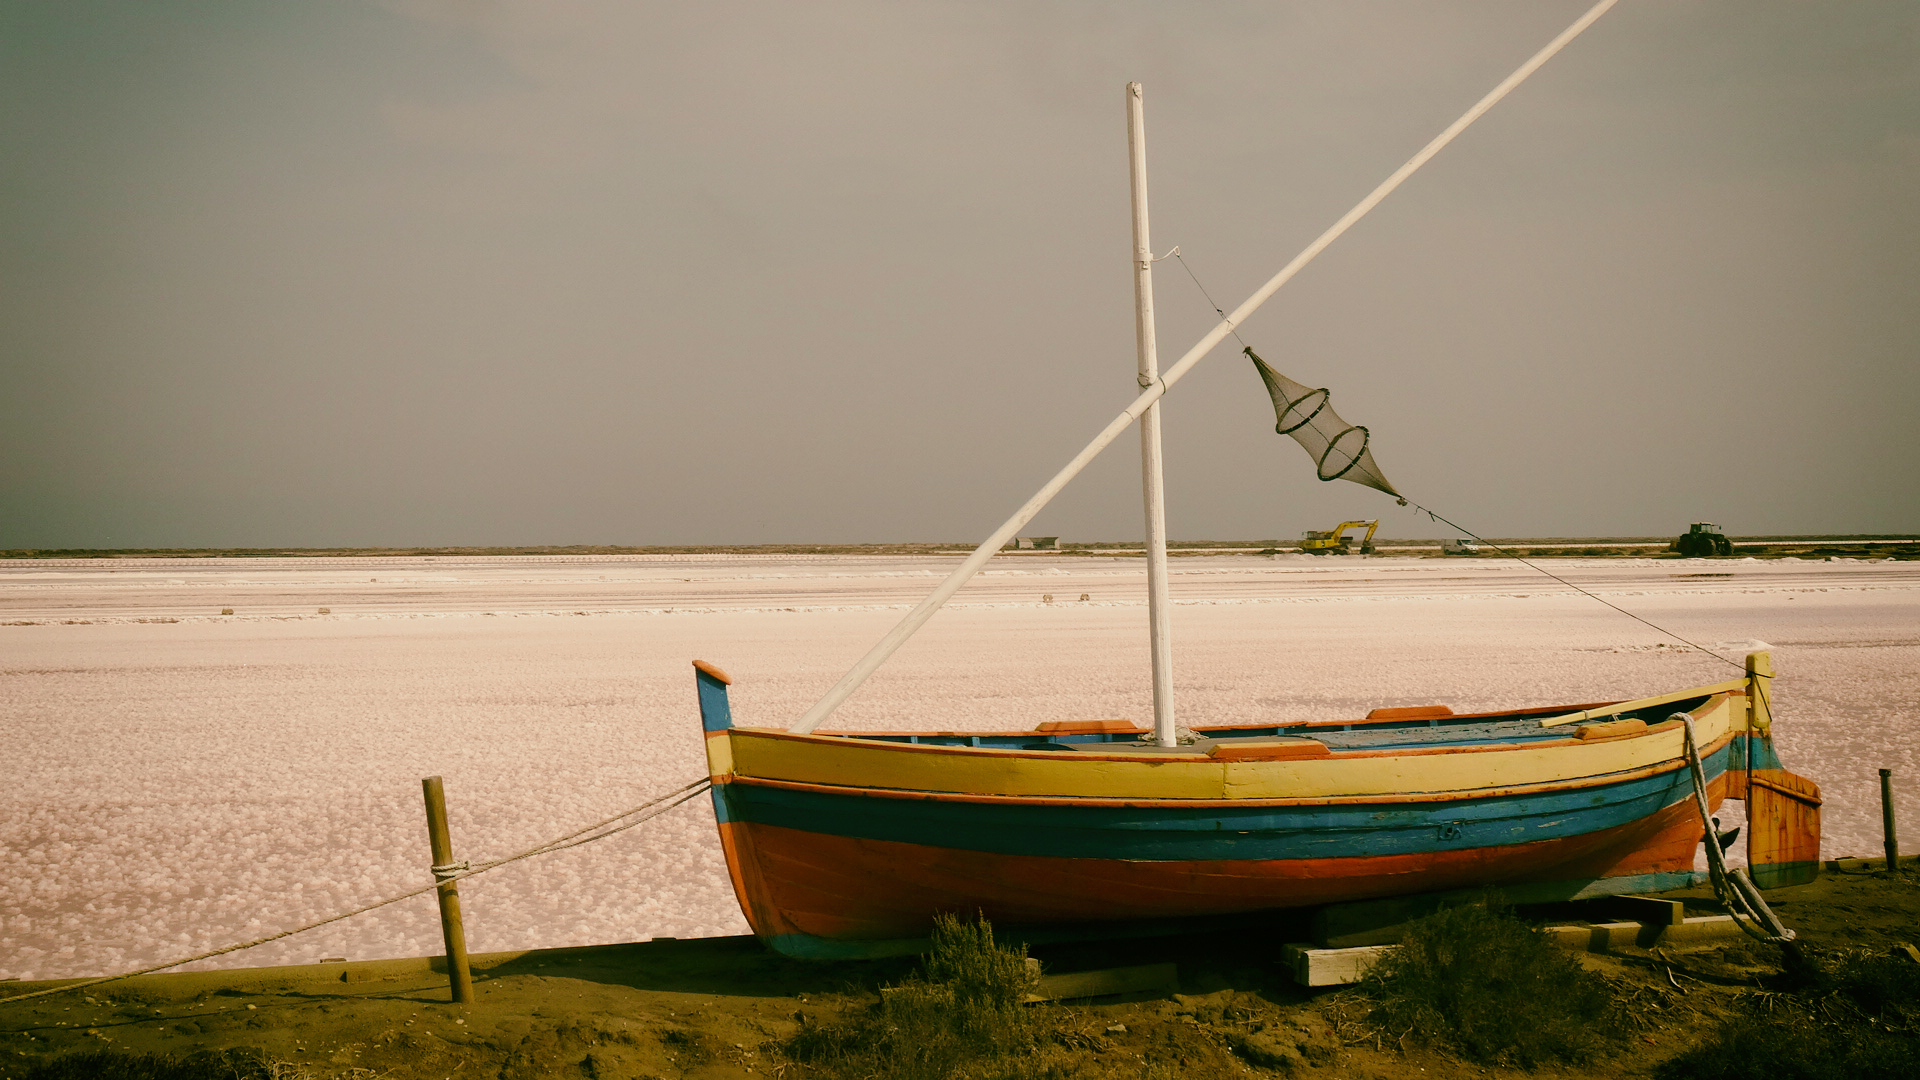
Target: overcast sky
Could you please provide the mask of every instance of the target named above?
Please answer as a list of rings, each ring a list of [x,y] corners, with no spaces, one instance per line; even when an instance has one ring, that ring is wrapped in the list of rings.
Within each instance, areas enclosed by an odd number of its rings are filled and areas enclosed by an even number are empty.
[[[980,539],[1129,401],[1134,389],[1124,82],[1145,83],[1155,248],[1174,246],[1229,309],[1410,155],[1584,10],[1588,1],[1220,3],[0,2],[0,547],[775,543]],[[1242,333],[1270,362],[1370,428],[1379,466],[1409,496],[1486,535],[1672,534],[1707,518],[1737,534],[1920,530],[1920,5],[1625,0],[1268,303]],[[1378,515],[1388,536],[1446,534],[1364,487],[1319,483],[1230,339],[1165,404],[1170,531],[1175,539],[1280,537]],[[1126,436],[1028,530],[1091,540],[1140,536],[1137,438]],[[1175,261],[1157,266],[1161,354],[1170,363],[1214,318]]]

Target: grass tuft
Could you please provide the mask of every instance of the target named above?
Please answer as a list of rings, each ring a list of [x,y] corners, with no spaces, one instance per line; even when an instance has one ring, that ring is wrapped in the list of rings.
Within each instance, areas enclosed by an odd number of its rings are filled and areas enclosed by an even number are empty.
[[[182,1058],[164,1054],[101,1050],[72,1053],[37,1064],[26,1071],[22,1080],[282,1080],[290,1075],[283,1063],[269,1062],[255,1050],[231,1050],[204,1051]]]
[[[1471,1060],[1530,1068],[1547,1062],[1586,1062],[1605,1046],[1612,996],[1606,981],[1580,967],[1568,953],[1496,901],[1488,900],[1441,911],[1410,924],[1401,946],[1372,969],[1361,988],[1374,1002],[1372,1021],[1391,1033],[1448,1046]]]
[[[1714,1040],[1663,1064],[1656,1073],[1658,1080],[1739,1080],[1762,1075],[1770,1080],[1906,1080],[1915,1074],[1915,1063],[1920,1061],[1920,966],[1904,956],[1869,957],[1842,953],[1831,956],[1809,973],[1809,982],[1793,995],[1769,995],[1765,1011],[1749,1009],[1722,1026]]]
[[[985,918],[964,921],[944,913],[935,919],[931,952],[923,959],[920,971],[883,992],[877,1005],[824,1021],[802,1015],[800,1029],[782,1045],[786,1056],[824,1077],[888,1077],[897,1080],[939,1080],[991,1066],[995,1062],[1032,1049],[1034,1030],[1021,1002],[1031,985],[1023,948],[999,947]]]

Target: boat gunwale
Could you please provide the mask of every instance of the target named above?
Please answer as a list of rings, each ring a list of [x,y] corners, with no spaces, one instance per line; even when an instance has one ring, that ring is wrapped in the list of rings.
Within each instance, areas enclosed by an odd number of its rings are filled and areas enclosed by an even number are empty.
[[[813,731],[807,735],[850,739],[945,738],[989,737],[1002,738],[1032,737],[1039,738],[1083,737],[1105,735],[1149,735],[1152,729],[1136,725],[1127,730],[1046,731],[1037,729],[998,731],[851,730],[847,731]],[[1302,721],[1273,724],[1261,723],[1243,723],[1191,726],[1186,729],[1197,734],[1252,729],[1308,730],[1347,729],[1365,726],[1398,725],[1414,730],[1426,725],[1410,723],[1410,717],[1367,717],[1349,720]],[[1580,704],[1530,707],[1474,713],[1451,713],[1439,718],[1447,723],[1496,719],[1506,717],[1523,718],[1527,714],[1541,714],[1541,719],[1550,719],[1576,712],[1604,709],[1632,703],[1625,701],[1601,701]],[[738,730],[783,731],[788,729],[736,726]]]
[[[1074,758],[1093,760],[1210,760],[1204,750],[1189,754],[1171,753],[1163,749],[1144,749],[1136,754],[1117,749],[1110,754],[1076,749],[1089,743],[1062,743],[1062,738],[1085,739],[1089,736],[1131,734],[1127,732],[1045,732],[1037,730],[989,731],[874,731],[794,732],[787,729],[731,725],[723,731],[789,738],[802,741],[829,741],[917,751],[981,753],[1030,757],[1054,757],[1062,751],[1055,749],[893,742],[902,738],[1034,738],[1076,748]],[[1696,697],[1746,697],[1744,678],[1643,698],[1582,704],[1529,707],[1476,713],[1452,713],[1443,718],[1449,724],[1539,713],[1543,732],[1564,726],[1576,731],[1579,722]],[[1188,728],[1195,733],[1274,728],[1275,734],[1249,737],[1284,737],[1288,731],[1351,730],[1355,727],[1392,724],[1411,730],[1439,730],[1443,726],[1410,724],[1407,717],[1383,717],[1341,721],[1307,721],[1294,724],[1262,724],[1208,725]],[[1347,758],[1421,752],[1513,749],[1511,744],[1481,746],[1330,750],[1332,757]],[[1530,748],[1556,745],[1563,741],[1577,741],[1571,733],[1561,739],[1543,739],[1525,744]],[[1649,726],[1646,735],[1669,729],[1668,722]],[[1119,748],[1130,744],[1104,740]],[[1640,736],[1612,736],[1609,741]],[[1136,728],[1134,733],[1147,734],[1147,729]],[[723,733],[717,730],[708,732],[709,737]]]
[[[735,727],[711,734],[735,733],[755,737],[779,737],[803,741],[832,740],[866,749],[954,755],[983,755],[1006,759],[1144,763],[1208,763],[1246,765],[1268,764],[1257,760],[1226,761],[1210,756],[1204,749],[1186,754],[1146,747],[1130,753],[1119,743],[1113,751],[1082,750],[1079,746],[1099,744],[1057,744],[1072,750],[1017,747],[966,746],[943,744],[851,741],[843,737],[791,733],[782,729]],[[1305,761],[1351,760],[1396,757],[1432,757],[1472,753],[1495,753],[1624,742],[1672,732],[1680,727],[1678,721],[1666,721],[1638,732],[1593,740],[1579,739],[1570,728],[1568,735],[1548,735],[1528,740],[1468,745],[1338,749],[1330,746],[1325,756],[1276,759],[1273,764],[1298,764]]]

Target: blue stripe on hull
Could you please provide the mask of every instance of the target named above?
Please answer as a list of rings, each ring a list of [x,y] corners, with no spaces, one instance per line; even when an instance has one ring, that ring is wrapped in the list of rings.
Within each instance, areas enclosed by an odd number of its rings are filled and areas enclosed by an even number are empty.
[[[887,798],[731,783],[712,788],[719,820],[752,822],[826,834],[1022,856],[1142,860],[1284,860],[1415,854],[1494,847],[1579,836],[1641,820],[1693,794],[1686,770],[1677,771],[1576,790],[1448,801],[1288,806],[1123,807],[1092,802],[1046,805]],[[1710,779],[1725,771],[1728,755],[1724,747],[1704,762]]]
[[[1728,767],[1732,769],[1785,769],[1784,764],[1778,756],[1770,740],[1763,736],[1746,733],[1736,734],[1730,746],[1731,755]]]

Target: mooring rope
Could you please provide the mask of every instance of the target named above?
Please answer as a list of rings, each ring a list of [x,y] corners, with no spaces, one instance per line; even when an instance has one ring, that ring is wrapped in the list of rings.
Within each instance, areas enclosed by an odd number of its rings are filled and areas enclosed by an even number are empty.
[[[702,794],[710,785],[710,780],[703,777],[642,805],[517,854],[470,866],[466,862],[432,866],[435,883],[306,924],[251,940],[136,970],[0,999],[0,1005],[101,985],[259,946],[437,890],[443,884],[460,881],[518,861],[591,843],[646,822]],[[643,815],[611,828],[605,827],[635,815]]]
[[[1412,500],[1404,500],[1415,510],[1427,514],[1431,520],[1446,524],[1469,537],[1574,590],[1648,627],[1705,655],[1744,670],[1744,663],[1719,654],[1609,601],[1499,545],[1487,540]]]

